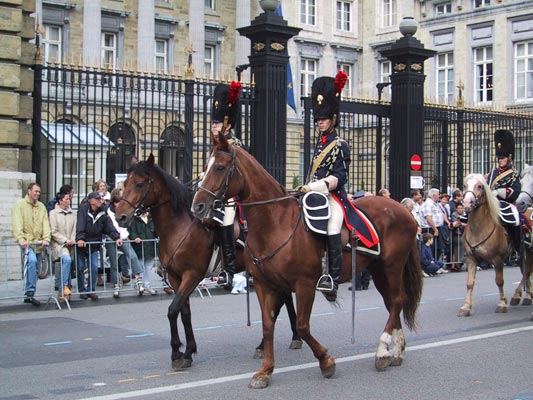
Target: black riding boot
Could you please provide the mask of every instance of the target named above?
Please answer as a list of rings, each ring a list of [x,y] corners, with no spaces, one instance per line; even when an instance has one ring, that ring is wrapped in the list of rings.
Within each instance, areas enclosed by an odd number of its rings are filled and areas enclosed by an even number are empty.
[[[337,296],[337,292],[342,266],[342,245],[341,234],[327,236],[327,247],[328,259],[329,275],[323,275],[320,279],[317,285],[317,289],[323,292],[324,295],[328,301],[335,301]]]
[[[224,226],[220,228],[220,245],[222,256],[223,263],[224,267],[224,271],[218,276],[217,283],[219,285],[224,285],[231,290],[232,287],[233,277],[235,273],[235,243],[233,229],[233,225],[228,226]]]
[[[519,226],[513,226],[509,228],[510,233],[512,242],[514,250],[515,250],[517,255],[515,258],[515,262],[519,264],[521,242],[522,238],[521,237],[521,227]]]

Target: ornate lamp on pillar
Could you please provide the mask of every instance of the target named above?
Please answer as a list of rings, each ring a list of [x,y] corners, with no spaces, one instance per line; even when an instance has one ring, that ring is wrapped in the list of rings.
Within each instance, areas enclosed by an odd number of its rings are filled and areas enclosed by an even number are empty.
[[[250,39],[251,43],[250,67],[256,83],[255,89],[256,99],[253,110],[252,134],[250,142],[250,151],[275,179],[282,184],[286,184],[286,134],[287,80],[287,65],[289,57],[287,51],[287,41],[299,32],[301,28],[289,27],[286,20],[275,12],[280,0],[260,0],[260,6],[264,11],[252,21],[250,26],[238,28],[240,34]]]
[[[434,50],[425,49],[422,43],[412,36],[417,32],[417,23],[412,17],[405,17],[400,24],[400,31],[404,37],[399,39],[387,50],[381,51],[382,55],[390,60],[393,66],[390,78],[392,86],[391,95],[391,114],[390,123],[391,127],[390,140],[390,192],[397,201],[408,196],[411,188],[411,180],[409,176],[422,173],[417,171],[412,173],[410,167],[410,161],[413,156],[421,157],[422,163],[422,172],[424,168],[423,150],[424,146],[424,134],[423,130],[424,114],[423,102],[424,94],[424,61],[435,54]]]

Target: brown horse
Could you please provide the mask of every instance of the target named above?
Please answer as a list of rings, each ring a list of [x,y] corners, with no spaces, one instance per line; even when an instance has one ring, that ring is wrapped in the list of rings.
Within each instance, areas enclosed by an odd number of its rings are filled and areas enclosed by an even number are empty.
[[[135,213],[150,209],[155,228],[160,238],[158,249],[160,262],[166,266],[170,283],[175,292],[175,296],[168,309],[168,317],[171,331],[172,365],[173,370],[180,370],[190,367],[192,363],[192,356],[197,350],[192,327],[189,297],[203,278],[213,271],[208,271],[214,248],[214,238],[210,231],[191,215],[190,209],[192,197],[187,187],[155,165],[153,154],[145,162],[141,162],[132,167],[125,182],[121,201],[116,210],[116,218],[120,225],[127,226],[131,223]],[[295,312],[290,292],[285,292],[276,311],[276,317],[282,304],[286,303],[293,332],[293,341],[290,348],[298,348],[298,338],[295,323]],[[186,348],[184,354],[180,349],[182,344],[178,334],[177,318],[180,313],[186,336]],[[239,271],[244,271],[243,251],[239,249],[236,253],[236,266]]]
[[[512,250],[512,244],[499,218],[499,202],[492,194],[483,176],[479,174],[470,174],[465,179],[465,192],[463,201],[465,205],[465,211],[469,214],[468,223],[463,236],[462,241],[465,251],[468,275],[467,282],[467,291],[465,302],[457,315],[463,317],[471,315],[473,303],[472,295],[475,283],[476,267],[482,261],[492,264],[495,270],[495,280],[499,290],[499,299],[496,310],[497,313],[506,313],[508,309],[507,299],[503,287],[504,283],[503,272],[504,260]],[[522,271],[530,271],[523,276],[528,282],[533,262],[533,256],[531,248],[521,245],[521,255]],[[512,304],[519,304],[522,282],[514,293]],[[524,304],[532,303],[526,299]]]
[[[273,335],[275,322],[271,314],[278,304],[278,291],[291,290],[296,293],[297,305],[297,329],[302,339],[309,345],[318,361],[324,377],[329,378],[335,373],[335,361],[328,352],[310,333],[310,317],[315,294],[315,285],[322,272],[322,258],[324,254],[324,238],[308,231],[302,221],[298,200],[289,194],[252,156],[242,149],[229,145],[222,134],[220,140],[214,142],[212,154],[202,183],[193,200],[193,211],[196,217],[207,222],[211,219],[213,207],[236,195],[245,209],[250,228],[246,244],[247,266],[254,278],[254,283],[262,312],[263,336],[265,343],[265,355],[262,367],[254,376],[249,384],[250,388],[262,388],[268,386],[274,367]],[[422,276],[418,249],[415,239],[417,229],[416,222],[407,210],[395,201],[381,197],[365,197],[357,200],[357,207],[365,211],[375,224],[381,238],[382,251],[378,257],[365,256],[357,252],[357,269],[368,268],[390,314],[383,333],[380,338],[375,360],[376,368],[381,370],[390,365],[401,365],[403,358],[405,343],[400,317],[402,308],[405,322],[412,330],[416,324],[415,316],[422,290]],[[344,282],[350,279],[351,271],[350,255],[345,254],[341,279]]]

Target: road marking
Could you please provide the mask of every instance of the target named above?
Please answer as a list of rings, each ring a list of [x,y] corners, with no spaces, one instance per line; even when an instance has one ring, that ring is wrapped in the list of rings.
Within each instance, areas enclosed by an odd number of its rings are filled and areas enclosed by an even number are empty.
[[[159,374],[153,374],[155,375],[151,375],[143,376],[143,379],[150,379],[162,376]]]
[[[118,383],[123,383],[136,381],[136,379],[134,378],[127,378],[125,379],[117,380]]]
[[[58,342],[52,342],[44,343],[44,346],[52,346],[57,345],[70,344],[73,342],[71,341],[60,341]]]
[[[255,372],[241,374],[209,379],[202,380],[172,385],[112,394],[85,398],[80,400],[115,400],[134,397],[148,396],[153,395],[201,387],[225,383],[252,378]],[[486,339],[529,331],[533,331],[533,326],[527,326],[525,327],[517,328],[453,339],[413,346],[406,348],[407,352],[422,350]],[[273,374],[283,373],[313,368],[318,368],[318,362],[314,362],[279,368],[274,371]],[[340,358],[336,359],[336,364],[373,358],[376,353],[367,353],[358,355]],[[123,380],[118,382],[130,381],[135,379]]]
[[[127,335],[126,338],[134,338],[145,337],[152,336],[155,334],[151,333],[145,333],[143,334],[139,334]]]

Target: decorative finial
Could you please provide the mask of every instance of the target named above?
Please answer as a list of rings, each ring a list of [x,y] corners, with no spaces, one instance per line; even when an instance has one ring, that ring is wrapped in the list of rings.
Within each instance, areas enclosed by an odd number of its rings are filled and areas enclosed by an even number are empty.
[[[260,0],[259,2],[260,6],[265,12],[270,11],[275,11],[281,2],[278,0]]]
[[[404,17],[400,23],[399,25],[399,29],[403,36],[408,37],[413,36],[416,32],[418,27],[418,23],[416,21],[413,17]]]

